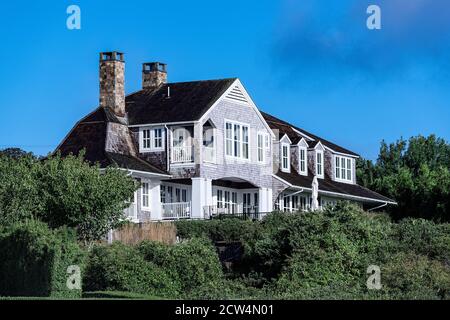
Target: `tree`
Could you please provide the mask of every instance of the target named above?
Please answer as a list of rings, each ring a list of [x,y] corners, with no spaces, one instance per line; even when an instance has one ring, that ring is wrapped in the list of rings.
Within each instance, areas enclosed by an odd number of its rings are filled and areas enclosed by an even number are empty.
[[[100,239],[111,229],[116,228],[122,223],[124,216],[123,212],[137,187],[135,181],[122,170],[115,168],[108,168],[101,171],[98,165],[93,166],[83,160],[83,152],[78,156],[70,156],[63,158],[58,154],[39,161],[29,156],[23,157],[15,160],[9,157],[0,157],[0,178],[2,182],[0,186],[0,223],[5,224],[31,218],[35,218],[47,223],[52,228],[58,228],[64,226],[76,228],[79,239],[87,243]]]
[[[28,156],[34,157],[33,153],[29,152],[27,152],[19,148],[5,148],[7,149],[0,150],[0,156],[5,156],[10,157],[14,159],[18,159],[23,157]]]
[[[401,218],[409,216],[420,217],[442,221],[450,221],[449,203],[450,193],[450,145],[444,140],[433,135],[425,137],[419,135],[406,141],[402,139],[388,145],[382,141],[378,158],[375,164],[368,160],[360,159],[357,163],[357,169],[358,181],[363,185],[396,200],[398,205],[389,209],[395,218]]]

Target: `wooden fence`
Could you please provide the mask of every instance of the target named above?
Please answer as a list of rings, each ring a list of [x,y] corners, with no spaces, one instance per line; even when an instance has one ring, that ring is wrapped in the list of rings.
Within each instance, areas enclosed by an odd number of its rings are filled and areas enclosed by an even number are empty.
[[[144,240],[149,240],[162,242],[168,244],[172,244],[176,242],[176,227],[174,223],[169,221],[165,222],[152,222],[140,223],[136,224],[132,223],[126,225],[119,229],[112,231],[110,237],[109,242],[116,241],[120,241],[126,244],[137,244]]]

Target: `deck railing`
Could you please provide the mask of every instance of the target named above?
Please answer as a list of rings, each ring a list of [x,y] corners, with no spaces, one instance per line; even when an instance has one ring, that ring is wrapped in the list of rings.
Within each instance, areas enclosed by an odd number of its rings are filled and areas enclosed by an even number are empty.
[[[171,161],[173,163],[180,163],[193,162],[193,146],[173,146],[171,156],[172,154]]]
[[[245,219],[259,220],[267,213],[259,212],[258,207],[252,206],[244,206],[241,204],[228,204],[230,205],[216,206],[218,205],[204,206],[204,218],[209,219],[217,217],[234,216]]]
[[[191,216],[191,202],[178,202],[176,203],[163,203],[162,206],[162,218],[167,220],[186,219],[190,218]]]

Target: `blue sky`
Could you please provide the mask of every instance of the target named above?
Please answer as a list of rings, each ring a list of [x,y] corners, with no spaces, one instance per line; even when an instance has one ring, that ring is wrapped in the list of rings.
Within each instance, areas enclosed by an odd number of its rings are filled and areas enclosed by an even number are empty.
[[[264,110],[371,159],[377,158],[380,140],[394,141],[400,137],[433,133],[450,140],[450,2],[443,0],[363,0],[325,1],[321,0],[285,1],[171,1],[167,3],[145,0],[113,1],[58,1],[26,1],[2,3],[0,19],[0,110],[4,118],[0,129],[0,148],[17,146],[41,155],[52,151],[77,121],[98,105],[98,52],[112,50],[125,51],[126,67],[126,90],[128,94],[139,89],[141,84],[141,62],[162,61],[168,64],[169,82],[232,77],[239,77],[260,109]],[[366,26],[366,9],[369,4],[380,5],[382,13],[382,30],[369,31]],[[71,3],[81,7],[81,30],[67,30],[66,25],[66,9]]]

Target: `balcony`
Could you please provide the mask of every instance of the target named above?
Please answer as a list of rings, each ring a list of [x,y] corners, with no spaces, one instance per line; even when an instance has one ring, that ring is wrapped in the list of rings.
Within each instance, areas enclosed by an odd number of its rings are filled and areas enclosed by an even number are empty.
[[[171,158],[171,163],[192,163],[193,161],[193,146],[189,145],[185,146],[174,146],[172,147]]]
[[[176,203],[163,203],[162,206],[162,217],[164,220],[168,220],[189,219],[191,216],[191,202],[178,202]]]

